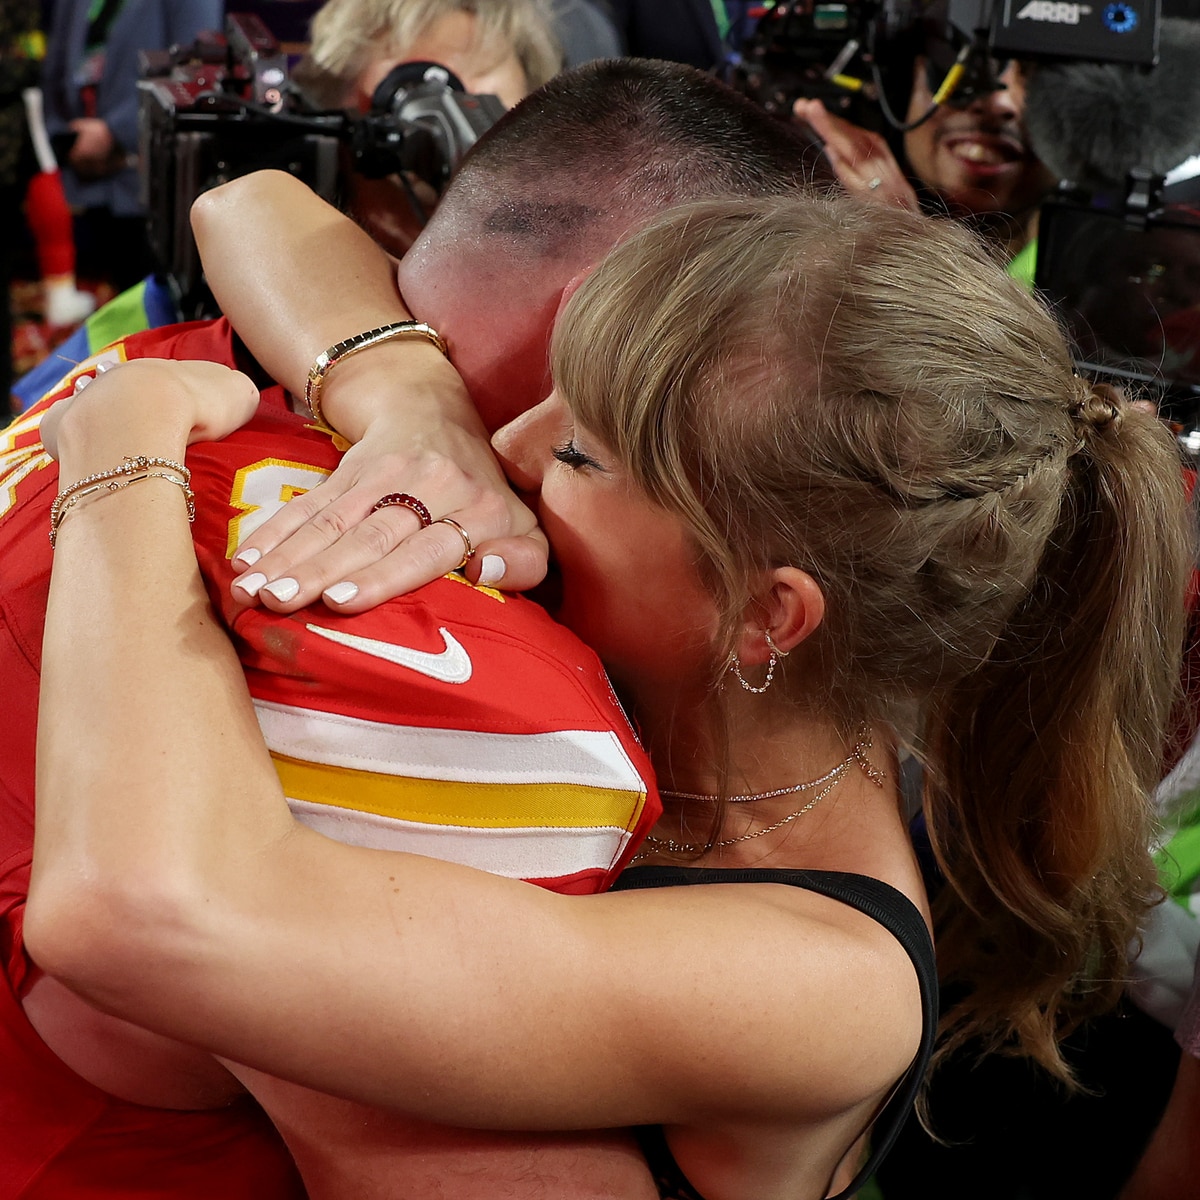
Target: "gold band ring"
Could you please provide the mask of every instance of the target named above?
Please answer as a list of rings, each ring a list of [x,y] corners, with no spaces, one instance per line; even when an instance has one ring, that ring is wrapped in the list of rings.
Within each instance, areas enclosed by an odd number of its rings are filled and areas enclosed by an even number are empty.
[[[464,542],[464,551],[462,559],[453,570],[459,570],[468,564],[474,556],[475,552],[471,539],[464,528],[457,521],[450,517],[443,517],[432,523],[443,523],[449,525],[458,532]]]

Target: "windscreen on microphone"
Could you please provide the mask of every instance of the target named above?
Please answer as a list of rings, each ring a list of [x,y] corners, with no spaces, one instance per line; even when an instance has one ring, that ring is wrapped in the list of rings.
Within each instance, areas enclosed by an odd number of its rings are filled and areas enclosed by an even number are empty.
[[[1058,178],[1097,192],[1122,188],[1130,170],[1138,166],[1160,176],[1200,151],[1200,20],[1173,18],[1162,20],[1160,27],[1160,57],[1157,66],[1148,69],[1124,64],[1070,63],[1035,66],[1027,86],[1025,117],[1031,145],[1037,155]]]

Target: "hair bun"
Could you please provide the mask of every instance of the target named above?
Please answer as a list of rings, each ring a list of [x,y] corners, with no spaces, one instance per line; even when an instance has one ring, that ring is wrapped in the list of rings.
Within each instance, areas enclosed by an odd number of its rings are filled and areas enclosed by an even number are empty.
[[[1124,398],[1119,390],[1109,384],[1099,383],[1094,384],[1077,377],[1079,390],[1077,399],[1070,405],[1068,412],[1081,436],[1085,437],[1091,433],[1103,434],[1114,433],[1120,428],[1123,418]]]

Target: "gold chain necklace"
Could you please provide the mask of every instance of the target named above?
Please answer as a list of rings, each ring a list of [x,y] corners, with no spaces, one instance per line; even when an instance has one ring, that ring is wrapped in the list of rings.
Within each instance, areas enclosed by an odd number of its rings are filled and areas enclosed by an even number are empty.
[[[676,853],[706,852],[762,837],[783,827],[811,810],[837,786],[856,762],[870,781],[878,787],[882,787],[887,774],[871,764],[866,755],[872,744],[869,732],[864,730],[846,759],[817,779],[764,792],[744,794],[725,798],[727,803],[740,803],[792,794],[819,788],[818,792],[802,806],[773,824],[755,831],[713,843],[689,844],[649,836],[645,839],[648,849],[634,856],[631,865],[657,851]],[[717,802],[720,798],[716,795],[663,790],[660,795],[675,799]]]

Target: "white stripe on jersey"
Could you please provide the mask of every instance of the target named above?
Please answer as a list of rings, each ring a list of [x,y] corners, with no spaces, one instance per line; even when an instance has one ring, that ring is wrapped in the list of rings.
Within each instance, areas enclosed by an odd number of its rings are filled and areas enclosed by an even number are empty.
[[[255,699],[254,704],[269,749],[273,753],[308,762],[370,772],[467,783],[572,784],[643,793],[647,787],[613,731],[568,730],[529,734],[506,734],[394,725]]]
[[[497,829],[425,824],[288,799],[295,818],[314,830],[340,842],[358,846],[419,854],[517,879],[549,879],[573,875],[582,871],[608,871],[630,841],[630,835],[620,828],[517,828]]]

